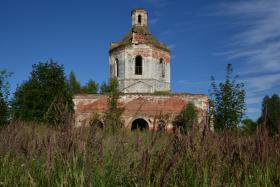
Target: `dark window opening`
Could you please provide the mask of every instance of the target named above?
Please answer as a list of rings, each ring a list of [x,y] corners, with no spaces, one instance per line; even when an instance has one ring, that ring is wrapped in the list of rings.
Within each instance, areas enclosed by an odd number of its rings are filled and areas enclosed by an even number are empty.
[[[142,131],[148,129],[149,127],[147,121],[143,119],[140,118],[135,120],[132,122],[131,130],[138,130],[138,129]]]
[[[164,78],[165,76],[165,64],[162,58],[160,59],[160,63],[161,77]]]
[[[141,24],[142,19],[141,15],[138,15],[138,23]]]
[[[119,77],[119,60],[117,59],[115,60],[115,64],[116,68],[115,66],[116,76]]]
[[[135,74],[138,75],[142,75],[142,57],[141,56],[137,56],[135,60]]]

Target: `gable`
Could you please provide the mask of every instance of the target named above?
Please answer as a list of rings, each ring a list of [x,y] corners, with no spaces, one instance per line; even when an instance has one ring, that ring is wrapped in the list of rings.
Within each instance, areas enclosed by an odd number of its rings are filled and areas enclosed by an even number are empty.
[[[123,92],[136,93],[146,93],[153,92],[153,86],[143,81],[136,81],[138,82],[134,83],[123,89]]]

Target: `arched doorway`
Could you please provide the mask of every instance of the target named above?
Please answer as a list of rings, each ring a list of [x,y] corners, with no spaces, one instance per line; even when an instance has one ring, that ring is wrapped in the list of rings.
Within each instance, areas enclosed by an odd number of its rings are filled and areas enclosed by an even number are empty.
[[[142,131],[148,129],[149,127],[148,122],[145,120],[141,118],[137,118],[139,119],[135,119],[132,123],[131,130],[138,130],[138,129]]]
[[[89,123],[91,127],[97,128],[100,129],[104,129],[104,123],[100,120],[96,120],[98,121],[90,121],[90,123]]]

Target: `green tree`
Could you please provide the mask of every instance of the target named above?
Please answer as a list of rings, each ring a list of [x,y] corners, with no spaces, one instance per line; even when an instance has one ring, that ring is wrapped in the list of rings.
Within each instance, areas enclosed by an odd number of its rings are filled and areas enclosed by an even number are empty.
[[[98,93],[98,87],[99,87],[98,83],[97,83],[94,81],[90,79],[86,84],[87,85],[83,86],[82,91],[83,93],[90,94],[94,94]]]
[[[69,76],[69,80],[68,85],[69,83],[69,88],[72,94],[77,94],[81,93],[81,87],[80,83],[76,78],[75,73],[72,71],[71,71]]]
[[[264,97],[262,105],[262,113],[260,119],[258,120],[260,124],[264,125],[267,129],[270,135],[274,135],[279,133],[280,123],[280,97],[276,94],[275,94],[271,96],[272,97],[266,96]]]
[[[118,89],[118,81],[115,79],[111,79],[110,82],[109,87],[110,91],[108,101],[108,105],[107,103],[108,109],[105,114],[104,120],[106,129],[113,132],[114,133],[119,129],[123,127],[123,121],[121,117],[122,114],[124,110],[124,108],[118,106],[118,100],[120,96],[120,92]]]
[[[193,103],[188,103],[182,110],[180,114],[175,118],[174,123],[173,121],[174,126],[180,128],[181,131],[185,133],[190,129],[197,123],[197,113],[195,109],[195,107]]]
[[[9,91],[9,82],[8,84],[7,79],[11,74],[4,70],[0,70],[0,126],[7,124],[9,117],[9,105],[8,101]]]
[[[14,97],[12,104],[13,115],[15,119],[21,119],[19,120],[29,121],[46,122],[52,124],[59,124],[64,122],[66,115],[73,111],[73,105],[71,93],[67,84],[66,78],[64,74],[64,70],[63,66],[59,65],[52,60],[43,63],[39,63],[32,66],[32,71],[30,75],[30,78],[17,88]]]
[[[245,92],[243,83],[238,83],[237,80],[238,76],[233,76],[233,68],[231,64],[227,64],[225,81],[220,83],[217,85],[214,76],[211,77],[212,81],[212,88],[210,96],[211,96],[211,106],[210,112],[211,110],[213,115],[212,118],[214,123],[214,127],[216,130],[227,129],[236,129],[240,123],[245,113]]]
[[[251,119],[247,119],[249,118],[245,119],[242,121],[242,129],[245,134],[249,134],[250,135],[255,133],[257,129],[258,124],[254,121]]]
[[[111,92],[110,91],[110,86],[107,85],[106,82],[103,82],[100,87],[100,93],[103,94]]]

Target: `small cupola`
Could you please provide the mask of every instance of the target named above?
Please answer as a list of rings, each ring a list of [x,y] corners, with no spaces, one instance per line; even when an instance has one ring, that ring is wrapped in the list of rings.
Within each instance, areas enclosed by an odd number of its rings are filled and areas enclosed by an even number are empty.
[[[131,14],[132,18],[132,25],[133,29],[135,27],[143,27],[147,28],[148,24],[147,22],[148,18],[148,15],[146,10],[141,8],[139,9],[134,9]]]

